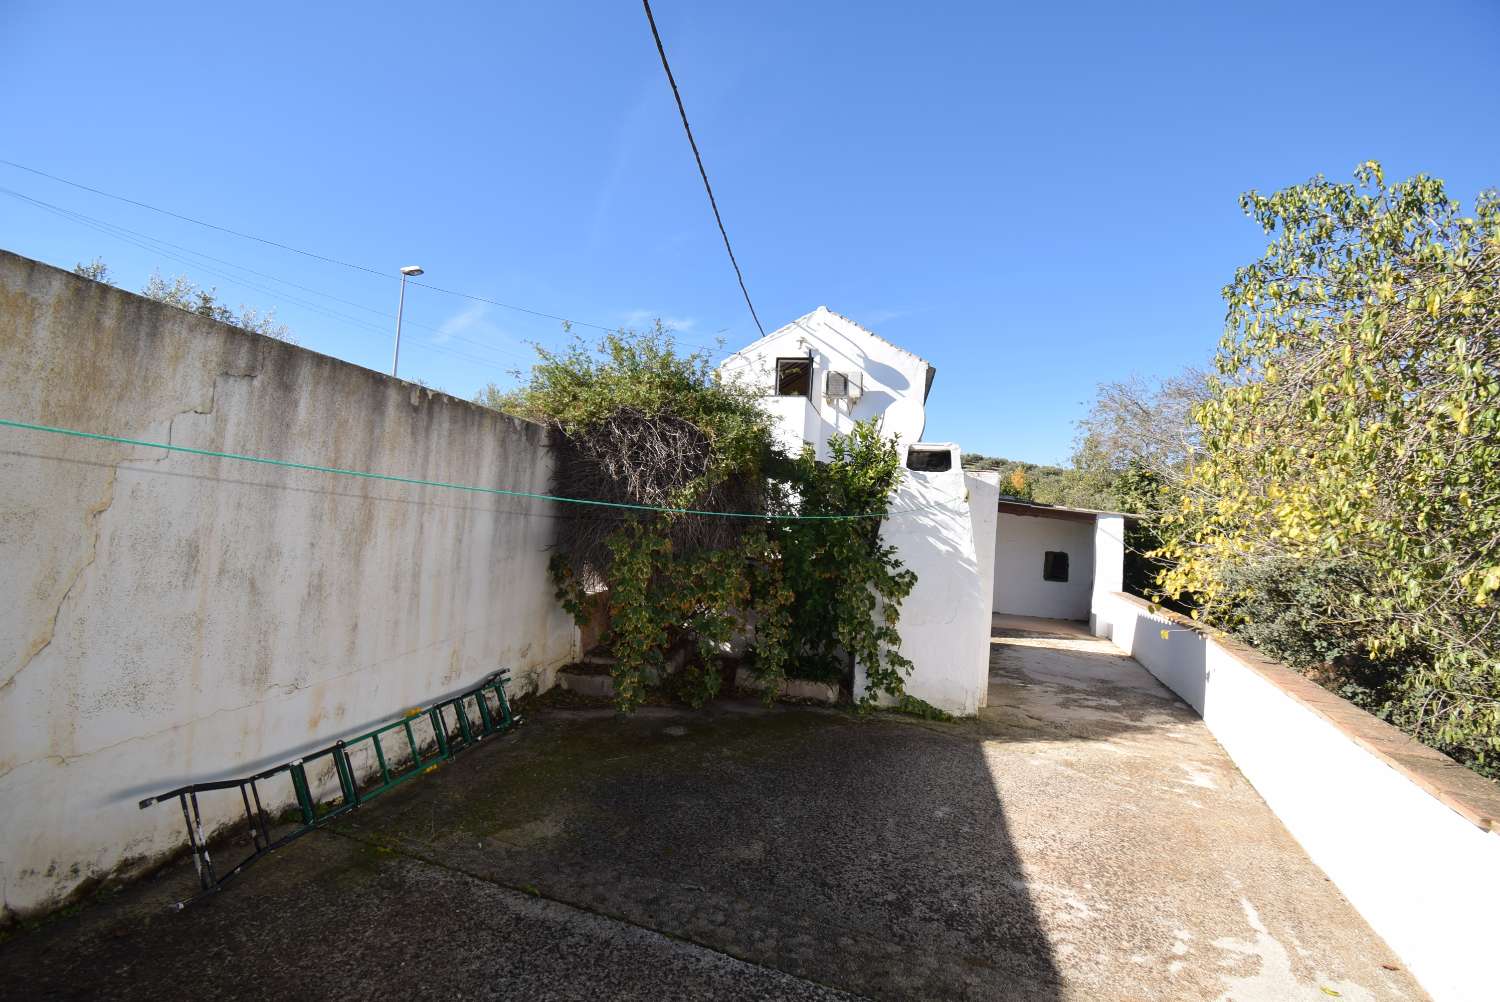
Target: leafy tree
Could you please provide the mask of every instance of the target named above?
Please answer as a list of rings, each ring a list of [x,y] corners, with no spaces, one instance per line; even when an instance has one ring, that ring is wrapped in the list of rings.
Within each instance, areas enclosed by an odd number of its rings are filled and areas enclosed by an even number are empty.
[[[264,311],[241,305],[238,313],[218,300],[216,287],[203,289],[184,275],[174,276],[170,282],[163,279],[159,271],[154,271],[140,294],[159,302],[255,333],[291,343],[296,343],[287,326],[276,320],[274,308]],[[96,260],[94,264],[103,268],[103,262]]]
[[[85,265],[82,261],[74,266],[73,273],[82,277],[105,284],[111,284],[111,278],[108,266],[101,258],[97,257]]]
[[[1500,773],[1500,619],[1494,607],[1500,584],[1500,280],[1500,197],[1486,191],[1467,215],[1437,179],[1422,175],[1388,186],[1377,163],[1356,170],[1356,183],[1334,183],[1320,177],[1269,195],[1249,191],[1240,204],[1273,238],[1263,258],[1239,270],[1224,294],[1230,308],[1207,399],[1192,410],[1201,441],[1181,485],[1178,506],[1166,514],[1164,555],[1176,563],[1163,580],[1170,593],[1194,598],[1210,621],[1245,627],[1264,598],[1257,567],[1335,568],[1313,576],[1329,588],[1327,601],[1313,604],[1312,626],[1358,648],[1353,656],[1390,674],[1389,684],[1369,687],[1395,722],[1484,772]]]
[[[1074,459],[1076,467],[1100,467],[1116,475],[1130,468],[1150,471],[1166,482],[1180,482],[1199,447],[1199,435],[1192,410],[1208,398],[1207,374],[1191,367],[1172,377],[1150,379],[1137,375],[1099,385],[1087,415],[1078,423],[1079,439]]]
[[[965,453],[961,458],[963,468],[973,471],[995,470],[1001,473],[1001,493],[1007,495],[1046,504],[1108,509],[1116,506],[1107,488],[1107,483],[1098,483],[1082,470],[986,456],[976,453]]]

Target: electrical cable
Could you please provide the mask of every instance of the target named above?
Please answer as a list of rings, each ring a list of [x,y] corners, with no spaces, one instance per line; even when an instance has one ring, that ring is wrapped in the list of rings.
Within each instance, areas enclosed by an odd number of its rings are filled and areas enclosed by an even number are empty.
[[[210,229],[321,261],[390,280],[395,278],[386,271],[307,250],[285,243],[210,222],[55,175],[5,158],[0,158],[0,163],[52,181]],[[609,326],[578,320],[493,299],[408,279],[408,284],[437,292],[580,327],[586,327],[610,333],[620,331],[620,325]]]
[[[225,259],[82,213],[55,205],[0,185],[0,192],[70,218],[75,221],[118,232],[111,235],[128,234],[142,240],[210,261],[371,313],[385,320],[394,320],[394,315],[364,303],[348,299]],[[483,349],[510,354],[519,359],[528,358],[517,348],[489,344],[444,331],[438,327],[412,320],[406,320],[405,324],[468,343]],[[170,255],[156,248],[143,248]],[[244,281],[230,275],[230,281]],[[197,262],[185,262],[201,268]]]
[[[670,86],[717,224],[747,306],[762,337],[766,334],[754,307],[731,245],[697,145],[691,129],[677,83],[673,74],[648,0],[643,0],[643,4],[657,49]]]

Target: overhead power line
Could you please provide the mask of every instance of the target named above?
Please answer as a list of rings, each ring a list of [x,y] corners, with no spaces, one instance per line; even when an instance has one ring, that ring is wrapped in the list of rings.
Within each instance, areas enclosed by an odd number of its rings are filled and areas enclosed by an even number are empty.
[[[387,319],[392,315],[376,308],[211,255],[55,205],[0,186],[0,193],[26,202],[66,219],[167,259],[173,260],[240,286],[258,291],[354,327],[384,336],[387,330],[372,323],[263,285],[195,259],[204,259],[342,304],[349,305]],[[510,356],[505,360],[479,358],[433,341],[416,341],[418,346],[488,366],[515,365],[528,359],[521,350],[482,342],[414,321],[407,321],[410,325],[422,328],[443,337],[465,342],[477,348]]]
[[[673,74],[648,0],[642,1],[661,61],[668,80],[689,142],[697,164],[708,198],[728,255],[746,303],[761,336],[766,335],[751,300],[740,268],[737,262],[697,145],[693,135],[677,83]]]
[[[21,164],[0,157],[0,163],[76,188],[211,229],[295,253],[300,255],[383,277],[389,277],[385,271],[348,262],[305,250],[286,244],[202,220],[64,178]]]
[[[389,280],[396,280],[388,271],[344,260],[200,219],[62,177],[0,157],[0,163],[49,180],[196,225],[323,262],[336,265]],[[621,330],[621,325],[606,325],[583,321],[432,284],[408,280],[408,284],[437,292],[575,326],[613,333]],[[679,336],[678,340],[691,344],[702,344]]]

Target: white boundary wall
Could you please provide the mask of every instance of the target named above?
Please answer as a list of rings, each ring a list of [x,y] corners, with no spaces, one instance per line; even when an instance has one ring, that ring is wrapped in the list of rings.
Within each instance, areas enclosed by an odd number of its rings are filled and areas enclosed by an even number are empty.
[[[137,800],[180,785],[263,769],[509,668],[516,685],[545,685],[573,653],[574,625],[554,600],[546,569],[554,522],[550,503],[329,475],[14,429],[0,429],[0,922],[49,908],[92,880],[132,875],[184,842],[183,820],[174,803],[139,811]],[[0,251],[0,417],[117,436],[433,480],[533,491],[549,489],[552,459],[543,429],[386,376],[212,321]],[[238,795],[204,797],[208,825],[240,817]]]
[[[1180,616],[1154,612],[1140,599],[1116,593],[1096,596],[1093,632],[1111,639],[1199,712],[1215,737],[1292,834],[1439,1002],[1488,1002],[1500,996],[1500,911],[1500,832],[1496,832],[1499,798],[1492,785],[1286,668],[1263,659],[1234,643],[1212,638]]]

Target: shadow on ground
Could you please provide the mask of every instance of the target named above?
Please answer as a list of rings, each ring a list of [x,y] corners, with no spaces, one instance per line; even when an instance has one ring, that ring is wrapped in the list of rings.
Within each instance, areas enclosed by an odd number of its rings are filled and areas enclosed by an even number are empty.
[[[1327,886],[1205,734],[1198,719],[1131,661],[1074,631],[1024,630],[1010,624],[993,644],[991,704],[979,720],[947,724],[727,701],[698,713],[650,707],[625,720],[606,709],[543,709],[521,728],[265,860],[223,893],[173,914],[162,906],[192,891],[192,868],[181,867],[0,947],[0,983],[28,998],[280,997],[385,994],[471,998],[830,998],[834,997],[1015,999],[1216,997],[1228,984],[1242,1000],[1301,997],[1325,984],[1352,998],[1421,998],[1404,974],[1376,973],[1385,949]],[[1303,912],[1358,928],[1333,935],[1298,918]],[[1291,954],[1275,938],[1298,921]]]

